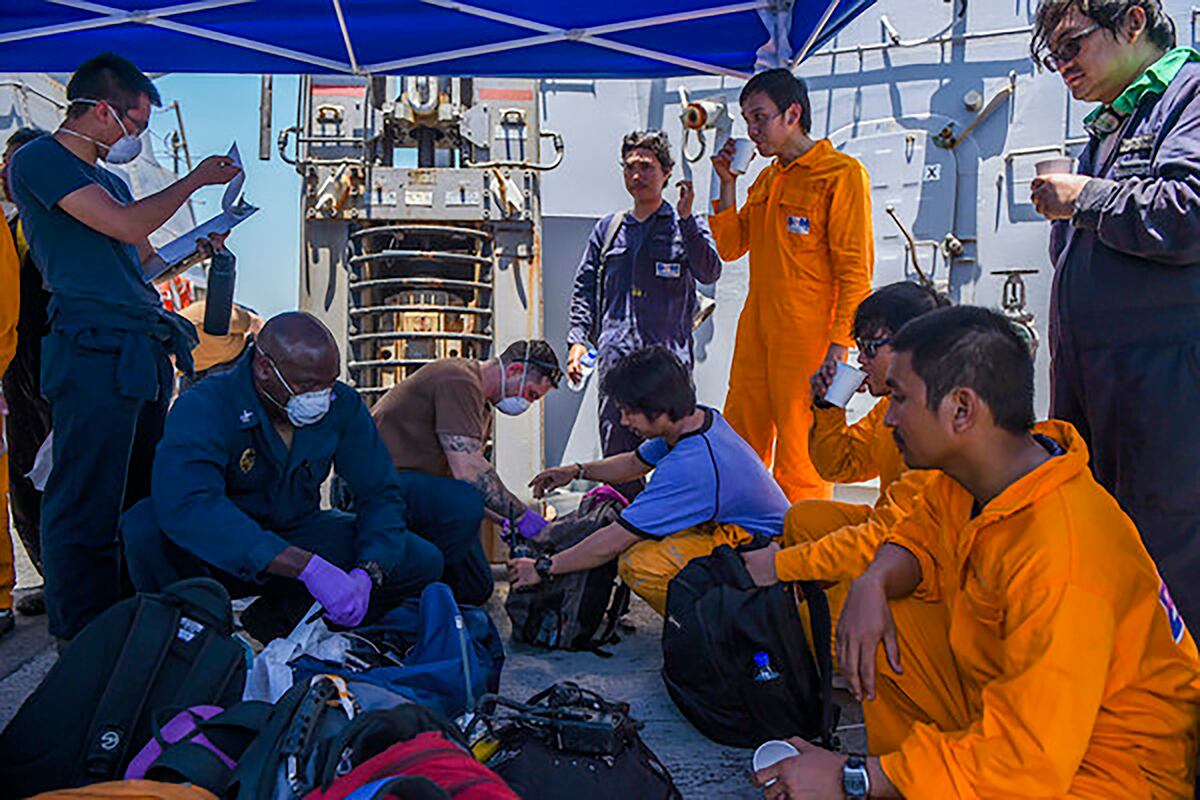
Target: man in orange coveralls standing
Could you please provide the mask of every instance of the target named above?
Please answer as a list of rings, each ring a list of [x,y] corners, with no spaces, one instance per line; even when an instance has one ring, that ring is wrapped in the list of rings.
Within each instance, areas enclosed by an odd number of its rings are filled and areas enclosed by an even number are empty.
[[[889,406],[887,372],[892,356],[890,340],[908,321],[947,305],[947,300],[932,289],[907,280],[878,288],[857,307],[853,328],[859,364],[866,374],[864,388],[879,401],[866,416],[849,425],[845,409],[822,401],[832,379],[832,371],[823,368],[811,377],[814,422],[809,433],[809,455],[822,478],[839,483],[855,483],[878,478],[880,494],[874,506],[827,500],[806,500],[792,505],[784,521],[782,550],[778,544],[742,553],[748,572],[757,585],[769,585],[779,581],[808,581],[837,582],[825,588],[832,617],[836,623],[850,583],[867,569],[884,535],[909,511],[935,471],[908,469],[884,419]]]
[[[1192,798],[1200,715],[1200,658],[1189,634],[1133,523],[1091,475],[1083,438],[1066,422],[1033,423],[1033,363],[1026,344],[1004,317],[987,309],[964,307],[935,311],[910,322],[892,339],[891,402],[886,418],[909,467],[940,469],[913,509],[886,537],[869,569],[851,587],[838,629],[838,656],[851,690],[863,703],[872,756],[847,758],[793,739],[801,754],[755,774],[756,784],[778,779],[764,793],[767,798],[835,797],[976,798],[983,797]],[[921,607],[946,609],[943,617],[926,615]]]
[[[851,324],[856,307],[870,291],[874,257],[868,173],[858,161],[834,149],[828,139],[810,139],[811,110],[805,84],[783,68],[756,74],[740,92],[741,110],[759,154],[776,157],[750,187],[744,207],[736,209],[736,175],[729,170],[735,144],[728,142],[712,160],[722,188],[709,222],[721,258],[731,262],[749,251],[749,290],[739,323],[724,415],[735,431],[773,468],[775,478],[791,502],[830,497],[830,486],[819,477],[809,458],[807,442],[811,421],[809,378],[825,361],[846,360],[851,342]]]

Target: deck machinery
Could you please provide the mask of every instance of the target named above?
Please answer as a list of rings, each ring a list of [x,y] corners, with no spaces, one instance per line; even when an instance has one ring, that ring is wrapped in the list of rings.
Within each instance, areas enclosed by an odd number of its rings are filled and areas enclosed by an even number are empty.
[[[320,316],[336,334],[345,357],[344,374],[370,404],[425,363],[448,356],[482,359],[498,354],[511,341],[542,336],[540,172],[558,165],[564,152],[561,137],[540,127],[535,82],[524,80],[415,77],[358,78],[316,77],[301,80],[297,125],[280,132],[278,151],[302,176],[303,241],[299,307]],[[540,404],[520,417],[498,419],[493,434],[496,468],[509,486],[522,487],[543,465],[543,425]],[[554,154],[543,164],[542,152]]]

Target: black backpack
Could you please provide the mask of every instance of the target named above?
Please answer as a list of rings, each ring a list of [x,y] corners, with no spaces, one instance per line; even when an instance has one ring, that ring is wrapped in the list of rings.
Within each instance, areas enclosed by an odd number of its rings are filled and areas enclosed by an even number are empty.
[[[476,725],[484,725],[497,744],[496,752],[484,762],[524,800],[612,800],[683,800],[667,769],[639,736],[640,724],[630,716],[628,704],[607,701],[597,694],[569,681],[555,684],[522,703],[491,695],[484,695],[467,733],[470,737]]]
[[[760,588],[754,584],[739,553],[724,544],[707,556],[691,560],[668,585],[666,620],[663,627],[663,677],[670,696],[685,717],[703,734],[718,743],[739,747],[754,747],[767,740],[797,736],[831,745],[835,721],[832,700],[831,626],[827,599],[817,583],[799,583],[807,602],[817,654],[814,659],[789,585],[780,583]],[[764,653],[769,661],[768,671],[778,673],[774,679],[756,680],[764,674],[755,657]]]
[[[243,692],[247,663],[245,646],[234,638],[231,603],[227,591],[213,579],[199,578],[175,582],[160,594],[142,594],[123,600],[101,614],[73,639],[50,671],[0,736],[0,797],[25,797],[54,789],[74,787],[121,778],[128,761],[151,736],[151,720],[159,709],[178,709],[204,704],[227,706],[239,701]]]
[[[517,641],[550,649],[589,650],[603,656],[612,655],[599,648],[620,641],[615,632],[621,616],[628,611],[630,596],[629,588],[617,581],[617,564],[615,560],[588,570],[557,576],[528,590],[510,591],[505,603],[505,609],[512,623],[512,636]],[[621,507],[618,502],[610,499],[585,498],[578,509],[548,524],[536,542],[521,543],[537,553],[561,552],[616,520]]]

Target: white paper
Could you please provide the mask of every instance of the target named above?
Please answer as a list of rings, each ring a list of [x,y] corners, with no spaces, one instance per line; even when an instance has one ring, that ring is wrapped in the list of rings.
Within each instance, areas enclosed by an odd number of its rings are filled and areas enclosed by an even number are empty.
[[[233,165],[240,169],[238,173],[228,184],[222,198],[221,208],[225,212],[231,212],[240,200],[241,191],[245,181],[245,174],[237,144],[234,142],[227,155],[233,160]]]
[[[53,464],[52,450],[53,446],[53,431],[51,431],[40,447],[35,457],[34,463],[27,476],[38,492],[44,492],[46,483],[49,477]]]
[[[243,700],[261,700],[274,703],[293,685],[293,674],[289,663],[303,655],[309,655],[320,660],[342,664],[351,641],[344,636],[331,633],[320,616],[308,621],[322,607],[315,602],[289,636],[285,638],[272,640],[254,659],[244,687]]]
[[[213,233],[227,234],[237,225],[258,211],[257,207],[242,203],[230,210],[222,213],[208,220],[156,250],[168,269],[184,263],[197,255],[197,240],[205,239]],[[151,280],[157,279],[158,275],[150,275]]]
[[[245,174],[243,169],[227,185],[221,201],[222,212],[157,249],[164,265],[161,271],[148,275],[151,280],[157,280],[168,272],[177,273],[181,267],[199,260],[196,242],[213,234],[227,234],[237,225],[257,212],[258,208],[246,202],[241,196],[245,180]],[[238,167],[243,167],[236,141],[230,148],[228,155]]]

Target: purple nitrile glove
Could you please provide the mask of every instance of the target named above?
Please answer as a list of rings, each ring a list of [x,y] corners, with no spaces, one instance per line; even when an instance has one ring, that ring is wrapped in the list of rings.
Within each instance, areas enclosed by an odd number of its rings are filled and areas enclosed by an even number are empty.
[[[623,508],[629,505],[629,500],[614,487],[605,484],[597,487],[589,491],[584,495],[584,499],[596,502],[601,502],[610,500],[618,503]]]
[[[524,539],[531,539],[536,537],[548,523],[546,519],[536,512],[531,509],[527,509],[523,515],[516,521],[516,530]]]
[[[351,627],[359,623],[365,614],[370,597],[371,579],[362,569],[352,570],[349,574],[314,553],[298,577],[313,597],[325,610],[330,621],[336,624]]]

